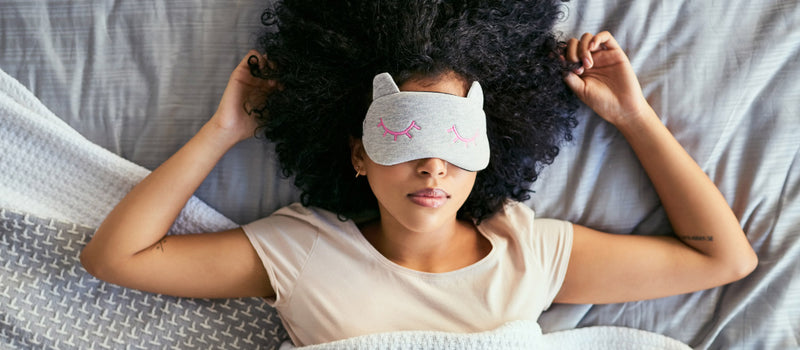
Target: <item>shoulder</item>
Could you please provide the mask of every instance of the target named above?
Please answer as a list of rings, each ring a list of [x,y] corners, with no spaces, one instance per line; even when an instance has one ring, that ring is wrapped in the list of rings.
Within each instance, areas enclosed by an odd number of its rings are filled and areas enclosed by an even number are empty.
[[[523,203],[516,201],[510,201],[504,205],[502,209],[484,221],[479,224],[481,225],[496,230],[518,232],[523,232],[532,231],[535,221],[535,214],[532,209]]]
[[[347,221],[341,221],[335,213],[320,208],[303,206],[299,203],[294,203],[281,208],[268,216],[245,225],[242,227],[253,231],[261,231],[272,227],[288,225],[294,228],[310,228],[323,229],[341,226],[347,223]]]
[[[479,225],[486,227],[484,228],[497,234],[507,234],[522,242],[526,242],[530,246],[535,246],[543,244],[541,243],[556,244],[572,243],[573,228],[570,222],[562,220],[547,218],[540,218],[536,217],[535,211],[525,204],[517,201],[511,201],[504,206],[502,210]]]
[[[494,226],[498,225],[522,227],[532,225],[534,221],[535,213],[529,206],[517,201],[510,201],[504,205],[502,209],[481,223],[480,225],[487,225]]]
[[[323,234],[347,230],[349,225],[353,225],[351,221],[341,221],[335,213],[315,207],[306,207],[298,203],[294,203],[276,211],[269,216],[247,224],[241,227],[249,238],[274,239],[281,236],[287,239],[311,242]]]

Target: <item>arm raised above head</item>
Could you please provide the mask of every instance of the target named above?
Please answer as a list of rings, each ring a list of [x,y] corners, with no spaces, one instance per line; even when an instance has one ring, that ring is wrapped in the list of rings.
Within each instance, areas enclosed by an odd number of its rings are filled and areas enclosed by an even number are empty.
[[[566,59],[583,65],[564,79],[579,98],[606,120],[616,126],[630,144],[653,184],[677,236],[666,237],[609,235],[576,225],[573,249],[565,282],[555,302],[580,303],[609,303],[656,298],[711,288],[738,280],[749,274],[757,266],[757,257],[725,199],[714,184],[660,121],[644,97],[626,55],[608,31],[596,35],[584,34],[580,40],[573,38],[567,45]]]
[[[268,92],[276,84],[253,77],[249,72],[248,60],[258,52],[250,52],[233,72],[216,114],[181,149],[134,187],[110,213],[81,253],[81,262],[89,273],[101,279],[124,286],[153,292],[190,297],[222,297],[269,296],[274,294],[263,265],[241,228],[219,233],[165,236],[189,199],[223,155],[238,142],[253,135],[256,123],[243,107],[246,99],[252,89]]]

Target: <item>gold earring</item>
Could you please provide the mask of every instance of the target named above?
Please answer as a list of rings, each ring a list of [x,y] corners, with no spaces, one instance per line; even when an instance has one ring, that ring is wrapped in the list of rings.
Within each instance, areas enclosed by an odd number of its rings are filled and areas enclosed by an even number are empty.
[[[355,178],[358,178],[360,174],[360,168],[358,167],[355,168],[356,171]]]

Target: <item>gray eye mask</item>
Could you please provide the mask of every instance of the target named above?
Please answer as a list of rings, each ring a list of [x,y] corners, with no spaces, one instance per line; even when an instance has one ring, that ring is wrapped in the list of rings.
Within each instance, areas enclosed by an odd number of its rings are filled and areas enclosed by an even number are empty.
[[[422,158],[439,158],[468,171],[478,171],[486,168],[489,162],[490,149],[486,129],[486,118],[483,109],[483,94],[479,83],[474,81],[465,98],[444,93],[400,91],[389,73],[382,73],[375,76],[373,82],[373,100],[364,119],[362,141],[367,155],[378,164],[388,166]]]

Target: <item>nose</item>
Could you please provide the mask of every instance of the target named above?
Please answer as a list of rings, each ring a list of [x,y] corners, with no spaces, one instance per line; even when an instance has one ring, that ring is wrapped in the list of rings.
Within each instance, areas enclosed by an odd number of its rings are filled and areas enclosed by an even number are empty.
[[[442,177],[446,175],[447,171],[448,163],[440,158],[426,158],[418,160],[417,169],[418,174],[422,175],[438,177]]]

